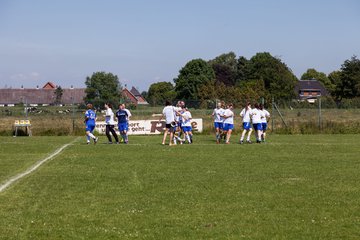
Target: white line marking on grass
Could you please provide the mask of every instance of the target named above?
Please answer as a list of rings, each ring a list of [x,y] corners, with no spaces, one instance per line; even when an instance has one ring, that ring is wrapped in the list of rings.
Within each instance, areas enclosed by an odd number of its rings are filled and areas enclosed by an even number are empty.
[[[49,156],[39,161],[24,172],[14,176],[9,179],[4,183],[0,185],[0,193],[13,184],[13,183],[38,169],[41,165],[53,158],[60,153],[67,147],[71,145],[79,139],[80,138],[76,138],[76,139],[69,143],[64,145],[63,146],[59,148]]]

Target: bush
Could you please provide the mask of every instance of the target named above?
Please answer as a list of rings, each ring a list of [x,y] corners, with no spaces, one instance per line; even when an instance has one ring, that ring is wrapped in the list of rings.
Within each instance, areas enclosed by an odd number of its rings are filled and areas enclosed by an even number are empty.
[[[343,99],[337,103],[338,108],[348,109],[351,108],[360,108],[360,97],[356,97],[358,98],[347,99]]]

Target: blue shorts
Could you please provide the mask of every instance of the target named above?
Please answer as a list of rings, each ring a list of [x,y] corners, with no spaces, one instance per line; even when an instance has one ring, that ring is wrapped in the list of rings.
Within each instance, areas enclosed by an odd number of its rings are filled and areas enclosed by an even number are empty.
[[[256,131],[259,130],[264,130],[262,128],[262,124],[260,123],[256,123],[258,124],[253,124],[254,131],[255,129]]]
[[[118,126],[118,130],[121,131],[128,131],[128,123],[126,122],[124,123],[119,123]]]
[[[215,129],[220,128],[218,129],[223,129],[223,123],[221,122],[214,122],[214,127]]]
[[[243,122],[243,129],[248,130],[252,128],[250,122]]]
[[[233,130],[234,129],[234,125],[232,124],[225,123],[223,129],[224,131]]]
[[[267,123],[262,123],[262,130],[265,132],[267,129]]]
[[[86,125],[86,131],[93,132],[93,131],[95,127],[95,125]]]
[[[190,126],[185,126],[183,127],[182,128],[183,132],[188,132],[192,131],[192,127]]]

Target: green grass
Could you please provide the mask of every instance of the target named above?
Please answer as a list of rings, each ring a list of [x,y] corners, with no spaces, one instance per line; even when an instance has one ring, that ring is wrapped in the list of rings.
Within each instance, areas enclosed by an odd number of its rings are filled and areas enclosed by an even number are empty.
[[[15,138],[11,137],[0,137],[0,182],[4,181],[15,174],[22,172],[41,159],[45,158],[50,153],[54,151],[61,146],[69,142],[74,137],[65,137],[61,138],[55,137],[30,137],[32,138],[19,137]]]
[[[212,136],[195,136],[195,144],[170,147],[161,145],[161,136],[130,137],[130,145],[106,145],[104,136],[98,145],[84,145],[85,140],[81,139],[33,173],[17,182],[0,194],[0,239],[360,239],[360,207],[358,203],[360,198],[359,179],[360,165],[358,135],[271,135],[267,144],[235,145],[238,136],[232,138],[232,145],[215,145]],[[1,137],[1,160],[2,182],[13,172],[18,172],[36,160],[50,154],[55,148],[73,140],[67,137],[13,138]],[[3,157],[21,162],[18,167],[4,165]],[[25,160],[21,147],[34,154]]]

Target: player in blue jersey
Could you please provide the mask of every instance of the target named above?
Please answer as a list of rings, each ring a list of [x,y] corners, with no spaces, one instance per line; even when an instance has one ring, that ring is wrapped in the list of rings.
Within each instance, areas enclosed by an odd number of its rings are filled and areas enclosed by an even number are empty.
[[[85,118],[84,123],[85,121],[86,128],[87,144],[90,144],[90,139],[93,139],[95,145],[97,143],[98,139],[98,137],[95,137],[93,134],[94,129],[96,124],[95,125],[96,119],[96,113],[92,110],[93,106],[91,103],[87,104],[87,110],[85,113]]]
[[[129,143],[128,142],[128,134],[127,136],[128,128],[128,122],[129,118],[131,115],[129,111],[130,110],[125,109],[125,104],[121,104],[119,105],[119,109],[116,113],[116,116],[118,120],[118,128],[122,138],[123,138],[125,144]]]

